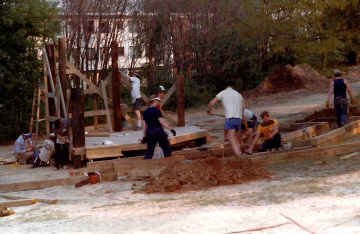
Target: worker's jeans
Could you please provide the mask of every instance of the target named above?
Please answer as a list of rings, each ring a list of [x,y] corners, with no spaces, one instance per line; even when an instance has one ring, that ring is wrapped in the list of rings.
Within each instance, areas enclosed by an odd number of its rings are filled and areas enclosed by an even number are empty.
[[[144,160],[145,159],[152,159],[154,152],[156,144],[159,143],[159,145],[162,149],[164,153],[164,157],[170,157],[171,155],[171,148],[169,143],[167,134],[165,132],[162,128],[157,128],[155,129],[149,129],[146,131],[147,143],[147,149]]]
[[[33,153],[35,152],[31,151],[30,152],[26,152],[23,154],[16,154],[15,157],[19,162],[21,165],[25,165],[27,161],[31,160],[33,156]]]
[[[265,140],[259,147],[258,151],[261,152],[265,152],[269,149],[277,148],[281,147],[281,136],[278,132],[277,134],[275,134],[273,138],[268,140]]]
[[[55,164],[54,166],[59,169],[61,167],[65,165],[66,165],[67,162],[69,157],[68,146],[68,144],[55,144],[55,154],[54,158]]]
[[[336,114],[338,127],[341,127],[343,123],[344,124],[345,124],[347,119],[347,113],[348,105],[346,104],[336,104],[338,105],[334,105],[335,112]]]

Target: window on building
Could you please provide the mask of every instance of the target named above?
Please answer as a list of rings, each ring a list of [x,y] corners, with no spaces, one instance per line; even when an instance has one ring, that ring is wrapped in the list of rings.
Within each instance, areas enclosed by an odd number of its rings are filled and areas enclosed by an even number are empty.
[[[110,53],[108,49],[106,48],[100,48],[100,54],[101,58],[99,59],[108,59],[110,57]]]
[[[131,59],[133,58],[137,59],[142,57],[142,50],[141,46],[130,46],[129,49],[129,55]]]
[[[100,24],[100,31],[101,33],[105,33],[109,31],[110,27],[109,22],[107,21],[102,21]]]
[[[134,33],[138,33],[140,29],[140,25],[138,21],[132,20],[130,20],[128,24],[129,32]]]
[[[125,55],[124,51],[124,47],[118,47],[118,56],[124,56]]]

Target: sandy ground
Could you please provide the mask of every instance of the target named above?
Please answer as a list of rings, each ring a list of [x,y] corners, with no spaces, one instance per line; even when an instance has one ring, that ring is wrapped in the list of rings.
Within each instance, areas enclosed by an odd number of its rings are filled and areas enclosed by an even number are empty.
[[[249,231],[241,233],[287,233],[350,234],[360,233],[360,156],[341,162],[338,157],[326,160],[326,164],[313,166],[311,161],[307,161],[273,166],[267,168],[276,174],[270,179],[238,185],[218,187],[201,191],[176,194],[134,194],[133,190],[141,187],[145,182],[126,182],[120,181],[85,186],[76,190],[74,186],[56,187],[39,190],[11,193],[30,197],[53,198],[61,199],[59,203],[54,205],[40,203],[30,206],[12,208],[17,214],[7,217],[0,218],[0,227],[1,233],[146,233],[230,233],[272,226],[280,226],[259,231]],[[291,94],[287,93],[247,100],[247,106],[258,114],[263,110],[269,110],[272,116],[284,122],[302,118],[309,112],[325,107],[326,91],[318,94],[299,91]],[[68,173],[67,169],[54,172],[50,168],[26,169],[30,166],[21,166],[15,169],[7,169],[7,166],[0,165],[0,173],[11,173],[10,175],[0,176],[0,184],[14,182],[65,177]],[[208,129],[213,136],[222,140],[223,118],[214,116],[207,116],[204,108],[187,112],[187,123]],[[353,83],[351,86],[355,94],[360,95],[360,83]],[[1,147],[3,152],[12,148]],[[215,112],[222,113],[220,106]]]

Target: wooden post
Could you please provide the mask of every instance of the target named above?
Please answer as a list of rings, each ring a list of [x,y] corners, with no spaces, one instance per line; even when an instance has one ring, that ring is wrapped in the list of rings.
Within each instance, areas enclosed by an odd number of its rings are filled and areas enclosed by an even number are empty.
[[[85,146],[85,137],[84,116],[84,90],[81,88],[72,88],[71,90],[71,94],[72,114],[73,146],[74,148],[83,147]]]
[[[66,105],[67,101],[67,92],[66,79],[67,81],[66,72],[66,53],[65,51],[66,47],[65,42],[65,38],[60,38],[58,39],[59,47],[59,75],[61,88],[64,98],[64,102]],[[63,111],[61,108],[61,117],[66,118],[68,117],[66,116],[65,116]]]
[[[178,76],[177,81],[177,105],[178,123],[178,127],[182,127],[185,126],[185,100],[184,95],[183,80],[184,78],[182,74]]]
[[[121,103],[120,82],[119,76],[118,61],[118,43],[114,40],[111,45],[112,70],[112,79],[111,86],[113,109],[114,130],[115,132],[122,131],[122,122]]]
[[[54,48],[54,45],[45,45],[46,52],[48,57],[50,69],[52,69],[48,72],[51,72],[52,78],[54,85],[56,84],[56,71],[55,73],[56,68]],[[57,116],[57,113],[55,104],[55,100],[52,98],[46,98],[48,99],[49,113],[50,116]],[[46,87],[48,91],[53,89],[51,87],[50,76],[47,77],[48,81],[47,83],[48,87]],[[50,121],[50,129],[52,129],[51,127],[52,123]]]
[[[72,88],[71,90],[71,94],[72,116],[72,122],[73,144],[73,148],[78,148],[85,147],[85,136],[84,115],[84,90],[81,88]],[[81,162],[81,155],[74,155],[73,160],[74,164],[74,168],[80,168],[82,163]]]

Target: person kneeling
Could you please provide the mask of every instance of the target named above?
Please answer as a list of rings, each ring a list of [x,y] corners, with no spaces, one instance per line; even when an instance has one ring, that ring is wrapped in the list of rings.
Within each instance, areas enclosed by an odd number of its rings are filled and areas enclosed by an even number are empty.
[[[163,149],[164,157],[171,157],[171,149],[167,134],[164,130],[163,127],[171,131],[174,136],[176,136],[176,132],[174,129],[170,128],[168,124],[166,124],[160,111],[160,110],[155,107],[160,104],[161,99],[155,95],[154,95],[149,98],[149,107],[145,111],[143,117],[143,135],[144,133],[143,139],[140,143],[147,144],[147,150],[144,159],[152,159],[154,152],[156,144],[159,143],[159,146]]]
[[[278,133],[279,129],[278,121],[275,119],[270,119],[269,112],[265,111],[261,113],[260,117],[261,117],[263,121],[261,125],[259,125],[257,129],[257,133],[252,143],[251,147],[246,151],[250,153],[250,155],[253,151],[253,148],[259,139],[261,134],[263,134],[264,138],[264,142],[260,145],[258,151],[261,152],[265,152],[270,149],[277,148],[281,147],[281,135]]]
[[[33,160],[31,168],[33,168],[41,166],[47,166],[49,165],[49,161],[52,155],[54,154],[55,150],[55,145],[56,135],[53,133],[49,134],[50,140],[45,140],[43,146],[43,147],[40,152],[39,149],[35,147],[34,152]]]

